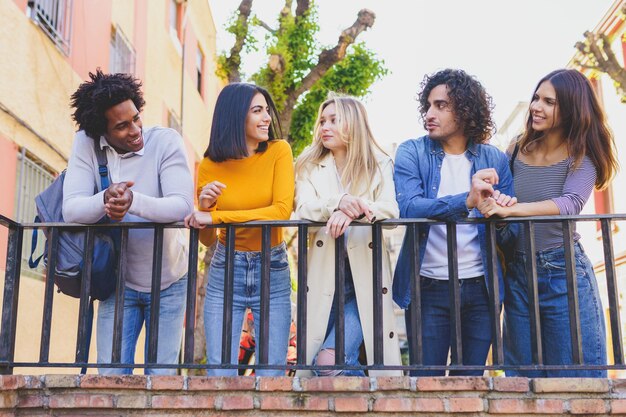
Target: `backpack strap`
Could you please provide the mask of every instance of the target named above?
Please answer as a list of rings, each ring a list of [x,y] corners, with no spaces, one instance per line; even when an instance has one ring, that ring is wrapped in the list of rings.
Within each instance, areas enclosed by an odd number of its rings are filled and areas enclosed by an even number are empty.
[[[108,168],[107,166],[108,162],[107,158],[106,151],[99,146],[99,143],[94,140],[94,148],[96,156],[98,163],[98,169],[100,177],[101,187],[100,191],[104,190],[108,188],[110,184]]]
[[[514,162],[517,155],[519,151],[519,142],[516,142],[509,163],[509,165],[511,173],[512,175],[514,172]]]
[[[31,247],[31,251],[30,256],[28,262],[30,268],[36,268],[40,262],[45,253],[45,250],[38,258],[34,259],[33,258],[37,246],[38,228],[34,227],[32,232]],[[34,223],[42,223],[38,215],[34,218]]]

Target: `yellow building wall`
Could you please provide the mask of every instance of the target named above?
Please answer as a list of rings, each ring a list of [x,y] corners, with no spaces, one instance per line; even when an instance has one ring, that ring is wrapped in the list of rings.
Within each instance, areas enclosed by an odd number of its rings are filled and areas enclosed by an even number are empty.
[[[0,61],[0,103],[40,135],[51,143],[58,153],[45,144],[7,112],[0,110],[0,133],[32,152],[57,171],[64,169],[71,150],[71,144],[74,133],[74,127],[69,114],[69,97],[80,81],[64,56],[38,27],[11,1],[0,1],[0,53],[2,57]]]

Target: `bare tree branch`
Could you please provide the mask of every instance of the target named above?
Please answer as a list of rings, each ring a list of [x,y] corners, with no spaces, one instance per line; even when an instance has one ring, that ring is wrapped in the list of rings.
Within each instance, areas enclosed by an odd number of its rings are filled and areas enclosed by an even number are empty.
[[[258,24],[269,32],[273,34],[277,33],[276,32],[276,30],[270,27],[268,24],[261,20],[257,18],[257,22]]]
[[[296,19],[297,19],[304,15],[305,12],[309,10],[310,6],[310,0],[297,0],[296,13],[295,12]]]
[[[292,92],[290,92],[286,105],[287,108],[292,108],[301,94],[310,89],[312,85],[326,73],[328,69],[345,57],[348,46],[354,43],[358,35],[362,32],[373,26],[376,16],[371,10],[363,9],[358,13],[358,17],[354,24],[342,32],[335,47],[331,49],[323,50],[319,56],[318,62],[304,78],[298,87]]]
[[[576,43],[577,49],[586,56],[591,65],[578,62],[576,63],[582,68],[591,69],[607,73],[614,81],[618,94],[622,95],[622,100],[626,100],[626,70],[618,61],[611,47],[611,43],[607,36],[603,34],[597,34],[590,31],[584,32],[585,41]]]
[[[251,12],[252,0],[242,0],[238,8],[239,14],[237,20],[237,24],[241,29],[236,32],[234,45],[231,49],[228,57],[226,57],[225,63],[225,67],[229,82],[237,82],[241,81],[240,67],[241,65],[241,52],[245,43],[249,28],[248,22]]]

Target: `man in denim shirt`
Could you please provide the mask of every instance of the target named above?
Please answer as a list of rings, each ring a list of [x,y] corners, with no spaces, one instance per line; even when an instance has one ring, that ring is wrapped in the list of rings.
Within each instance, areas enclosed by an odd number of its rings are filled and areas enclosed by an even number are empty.
[[[420,111],[428,136],[406,141],[397,149],[394,178],[401,218],[427,218],[448,222],[453,222],[481,216],[476,207],[481,200],[492,195],[504,206],[515,200],[499,194],[513,195],[513,182],[505,154],[493,146],[486,144],[495,129],[491,116],[491,98],[478,81],[461,70],[446,69],[424,78],[419,95]],[[434,225],[420,224],[419,229],[419,248],[418,277],[411,276],[412,254],[406,238],[401,251],[395,272],[393,288],[395,302],[406,311],[407,332],[410,336],[411,279],[419,279],[421,295],[422,364],[429,366],[445,366],[451,346],[455,343],[455,329],[451,326],[454,310],[449,297],[449,275],[446,225]],[[489,283],[491,278],[486,256],[487,252],[485,226],[474,224],[456,224],[458,272],[460,292],[462,358],[457,358],[452,350],[452,364],[484,366],[492,337],[489,307]],[[444,370],[419,371],[413,375],[445,375]],[[462,375],[482,375],[482,371],[456,371],[449,374]]]

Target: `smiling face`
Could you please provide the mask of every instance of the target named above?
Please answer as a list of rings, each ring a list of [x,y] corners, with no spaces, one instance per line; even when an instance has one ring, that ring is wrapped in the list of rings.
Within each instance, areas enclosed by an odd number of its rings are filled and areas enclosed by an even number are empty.
[[[257,93],[252,99],[245,123],[246,143],[251,155],[258,147],[259,143],[264,142],[269,140],[269,132],[271,121],[270,110],[267,102],[263,94]]]
[[[444,84],[440,84],[432,89],[428,97],[428,109],[424,117],[425,127],[428,132],[431,139],[445,142],[458,137],[463,137],[463,126],[457,121],[452,102],[448,94],[448,87]]]
[[[320,133],[323,146],[333,152],[341,151],[345,152],[347,149],[347,145],[341,140],[340,127],[339,123],[341,123],[336,114],[336,108],[335,104],[331,102],[323,109],[320,119]]]
[[[532,128],[537,131],[544,131],[559,127],[560,122],[558,114],[558,106],[555,88],[550,81],[544,81],[538,88],[533,97],[530,107],[530,116],[532,120]]]
[[[129,99],[106,110],[104,114],[107,120],[107,129],[104,135],[107,141],[118,153],[122,154],[130,152],[136,152],[142,149],[144,145],[142,131],[142,122],[138,111],[133,101]]]

